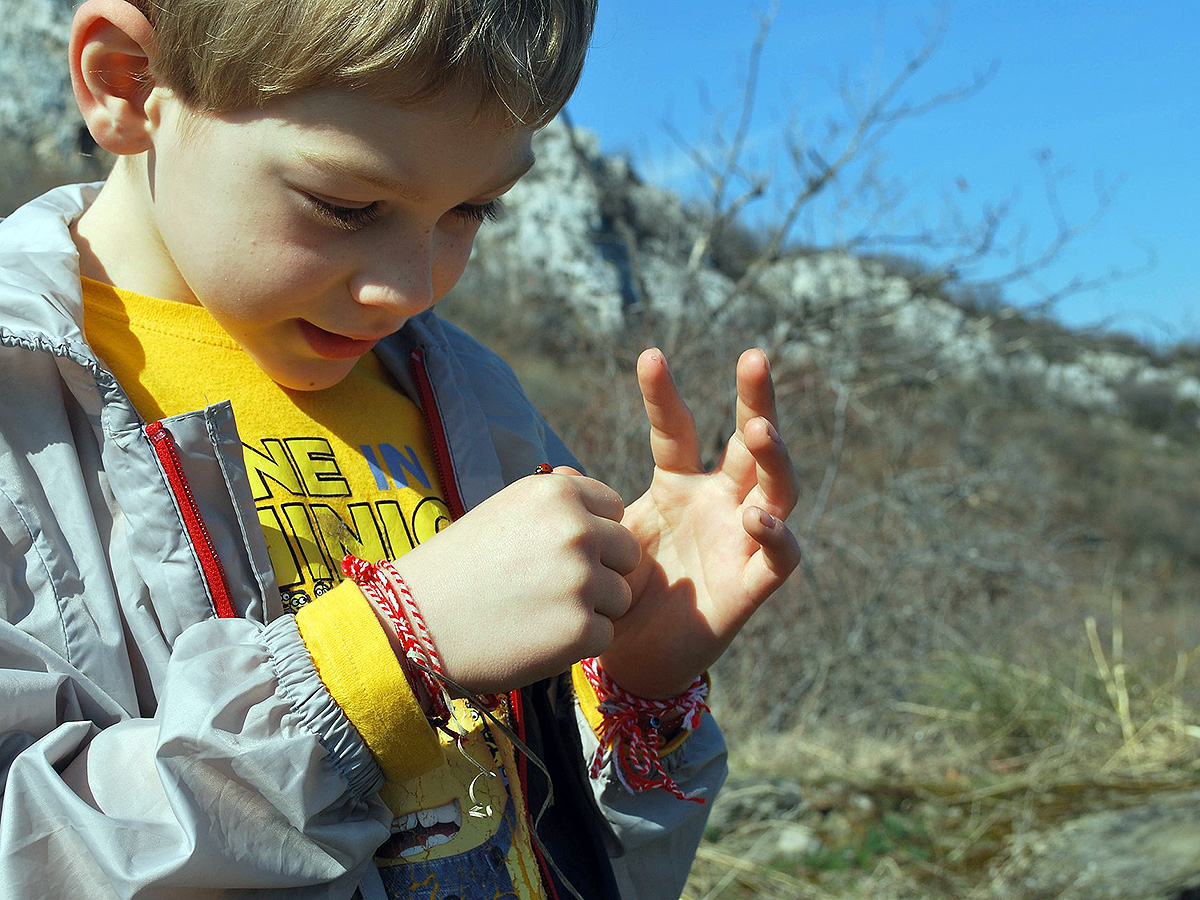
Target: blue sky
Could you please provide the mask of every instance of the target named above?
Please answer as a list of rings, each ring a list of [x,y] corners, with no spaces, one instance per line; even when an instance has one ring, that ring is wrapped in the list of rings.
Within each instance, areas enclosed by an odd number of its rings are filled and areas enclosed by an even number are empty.
[[[1116,269],[1136,274],[1061,301],[1056,314],[1069,325],[1119,328],[1157,341],[1200,340],[1200,71],[1200,1],[1146,0],[1142,3],[1056,0],[962,0],[951,6],[918,0],[882,5],[876,0],[781,0],[762,58],[762,79],[746,157],[763,168],[787,172],[779,149],[789,121],[814,129],[839,109],[838,84],[887,81],[920,46],[932,23],[945,21],[945,34],[937,51],[903,95],[916,101],[968,83],[994,63],[996,72],[978,94],[903,124],[884,140],[881,172],[903,189],[904,201],[888,227],[938,222],[949,200],[969,215],[1008,198],[1014,203],[1006,238],[1025,230],[1029,250],[1050,240],[1055,231],[1037,155],[1048,150],[1063,214],[1073,223],[1085,222],[1097,208],[1096,179],[1116,187],[1101,222],[1078,238],[1036,282],[1008,288],[1010,300],[1030,301],[1078,276],[1090,280]],[[628,154],[647,179],[686,192],[698,190],[695,171],[666,128],[667,121],[695,147],[709,143],[714,116],[724,111],[731,125],[758,23],[754,7],[734,0],[601,0],[595,39],[582,82],[568,109],[577,124],[599,132],[605,150]],[[813,211],[817,236],[829,237],[842,220],[827,206]],[[992,275],[1006,265],[999,259],[979,274]],[[759,205],[759,216],[773,208],[769,199]]]

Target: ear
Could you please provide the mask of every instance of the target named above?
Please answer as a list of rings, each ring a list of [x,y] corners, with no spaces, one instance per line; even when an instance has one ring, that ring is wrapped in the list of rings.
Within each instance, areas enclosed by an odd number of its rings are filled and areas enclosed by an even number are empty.
[[[150,66],[155,57],[155,36],[152,26],[143,14],[126,0],[85,0],[75,14],[71,27],[69,54],[72,84],[77,103],[90,132],[100,146],[118,155],[136,154],[151,147],[145,101],[154,85]]]

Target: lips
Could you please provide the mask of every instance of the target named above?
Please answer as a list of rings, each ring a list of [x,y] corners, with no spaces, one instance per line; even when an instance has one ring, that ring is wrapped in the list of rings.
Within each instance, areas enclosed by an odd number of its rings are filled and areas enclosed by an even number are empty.
[[[299,329],[312,350],[320,356],[329,359],[348,359],[360,357],[371,351],[380,338],[354,338],[328,331],[305,320],[299,320]]]

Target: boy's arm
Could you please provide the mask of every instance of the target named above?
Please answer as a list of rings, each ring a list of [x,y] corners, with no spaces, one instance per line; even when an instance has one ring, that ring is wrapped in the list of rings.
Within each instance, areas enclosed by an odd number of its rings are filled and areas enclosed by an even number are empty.
[[[153,718],[132,718],[78,669],[13,624],[0,621],[0,785],[0,897],[201,896],[233,886],[276,889],[275,897],[349,896],[387,833],[390,814],[376,796],[383,775],[365,744],[321,682],[294,619],[288,615],[266,626],[242,619],[205,621],[188,628],[174,644]]]
[[[780,586],[800,560],[797,542],[784,523],[798,498],[795,474],[779,434],[769,365],[762,351],[748,351],[738,363],[737,427],[716,470],[707,472],[702,468],[693,418],[671,379],[661,352],[651,350],[639,360],[638,374],[651,427],[651,440],[656,466],[651,488],[628,508],[622,521],[640,541],[643,559],[629,578],[632,596],[631,610],[614,622],[615,638],[599,659],[610,676],[629,692],[652,698],[678,695],[715,662],[752,613]],[[669,900],[681,894],[714,799],[727,774],[725,743],[711,715],[705,713],[699,727],[664,752],[663,766],[684,794],[706,798],[703,804],[680,800],[661,788],[632,793],[616,776],[612,759],[592,782],[593,793],[616,841],[609,853],[623,894],[645,900]],[[576,709],[586,759],[591,759],[598,744],[585,697]]]

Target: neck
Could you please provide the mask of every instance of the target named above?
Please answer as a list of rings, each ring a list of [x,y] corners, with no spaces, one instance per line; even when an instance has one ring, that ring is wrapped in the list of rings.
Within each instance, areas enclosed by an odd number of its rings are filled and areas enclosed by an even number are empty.
[[[170,267],[155,265],[155,261],[163,258],[162,243],[155,222],[153,200],[150,189],[149,152],[120,157],[94,202],[72,226],[71,233],[80,255],[80,274],[88,278],[150,296],[170,298],[180,295],[179,275]]]

